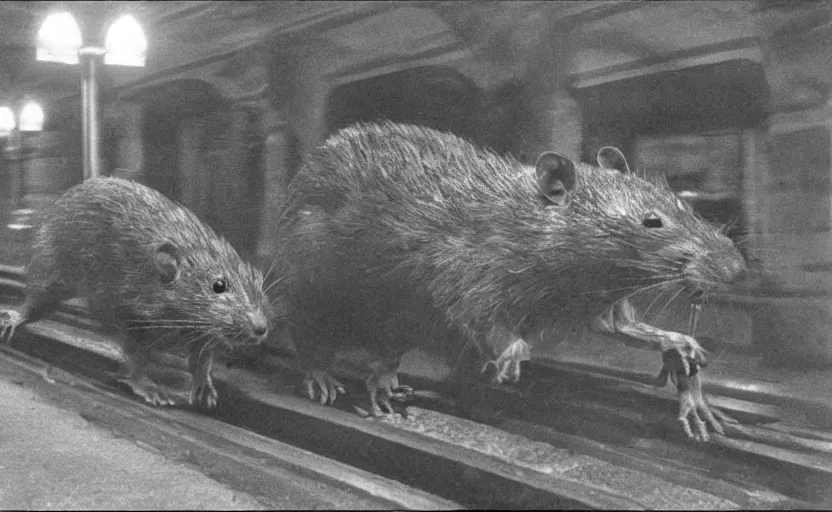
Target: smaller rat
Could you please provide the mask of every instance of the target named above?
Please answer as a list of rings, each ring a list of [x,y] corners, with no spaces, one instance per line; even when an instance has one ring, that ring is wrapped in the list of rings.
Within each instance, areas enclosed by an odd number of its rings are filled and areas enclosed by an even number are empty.
[[[221,344],[231,347],[243,344],[254,344],[263,341],[270,330],[269,305],[260,271],[243,261],[234,248],[186,208],[153,189],[133,181],[107,177],[89,179],[67,190],[46,213],[34,239],[34,253],[27,267],[27,284],[24,303],[20,308],[0,313],[0,340],[7,334],[10,341],[17,326],[37,320],[55,309],[59,302],[77,294],[86,298],[92,315],[108,332],[115,333],[121,343],[128,370],[124,382],[148,403],[159,406],[174,405],[175,401],[145,375],[148,363],[154,352],[185,348],[188,354],[188,364],[193,380],[189,403],[210,409],[216,407],[217,395],[211,377],[213,349]]]

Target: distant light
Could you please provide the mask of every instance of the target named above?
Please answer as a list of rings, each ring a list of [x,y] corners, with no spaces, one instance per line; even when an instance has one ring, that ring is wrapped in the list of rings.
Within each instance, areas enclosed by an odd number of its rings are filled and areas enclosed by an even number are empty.
[[[20,131],[25,131],[29,132],[42,131],[44,123],[44,112],[40,105],[34,102],[28,102],[23,108],[20,115]]]
[[[105,41],[106,52],[104,59],[104,64],[140,67],[145,66],[147,47],[148,43],[144,33],[136,19],[129,15],[124,15],[114,22],[108,30]]]
[[[9,135],[16,126],[16,123],[14,113],[9,107],[0,107],[0,136],[5,137]]]
[[[38,33],[36,60],[40,61],[55,62],[69,64],[75,64],[79,63],[78,51],[82,44],[81,31],[73,16],[68,12],[52,13],[45,19]]]

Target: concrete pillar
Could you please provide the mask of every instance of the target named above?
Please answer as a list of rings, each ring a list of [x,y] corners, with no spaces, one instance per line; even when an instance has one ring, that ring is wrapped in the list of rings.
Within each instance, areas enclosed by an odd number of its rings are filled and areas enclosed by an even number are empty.
[[[120,177],[130,178],[141,174],[144,168],[144,144],[142,131],[144,116],[144,109],[142,105],[136,103],[120,102],[116,105],[120,112],[118,117],[120,133],[118,139],[116,151],[116,161],[110,164],[111,168],[104,171]]]
[[[185,121],[180,130],[182,180],[180,190],[198,206],[201,197],[218,197],[220,187],[227,189],[222,208],[215,204],[203,215],[225,233],[247,233],[238,243],[242,252],[248,252],[249,258],[270,263],[276,247],[276,220],[285,195],[285,188],[290,174],[287,162],[291,138],[288,125],[290,105],[294,105],[296,130],[300,130],[313,147],[323,136],[323,105],[326,88],[317,86],[322,80],[323,70],[317,68],[314,58],[315,50],[301,50],[302,55],[290,55],[285,48],[274,49],[266,43],[239,53],[230,61],[217,66],[217,78],[211,81],[231,104],[232,112],[221,135],[213,129],[202,128],[202,136],[196,119]],[[212,188],[197,182],[198,176],[187,169],[197,169],[204,176],[214,176]],[[234,215],[223,214],[225,219],[216,218],[216,213],[234,210]],[[195,145],[198,137],[206,140],[199,150]],[[291,94],[296,89],[301,92],[296,102]],[[230,204],[230,197],[244,197]],[[234,170],[223,172],[219,165]],[[287,64],[293,59],[297,68]],[[219,123],[215,118],[209,125]],[[196,206],[195,211],[206,209]],[[263,151],[258,156],[254,151]]]
[[[289,52],[265,54],[269,57],[269,70],[270,92],[259,105],[261,116],[261,132],[264,138],[263,171],[262,181],[263,191],[256,256],[263,265],[270,265],[277,246],[277,221],[286,196],[286,189],[303,156],[322,142],[326,136],[326,95],[330,88],[326,77],[327,63],[326,49],[317,43],[310,43],[294,48]]]
[[[299,47],[293,54],[287,72],[291,78],[288,109],[289,127],[297,138],[301,155],[306,155],[323,141],[327,135],[326,122],[326,96],[329,91],[330,85],[326,73],[327,50],[321,42],[315,41]]]
[[[538,99],[540,108],[540,122],[545,127],[544,136],[540,144],[535,149],[533,155],[535,159],[541,152],[553,150],[575,160],[580,160],[582,145],[582,119],[580,107],[576,101],[563,88],[553,89],[551,94],[542,96]]]
[[[277,235],[277,224],[280,212],[285,200],[288,181],[287,176],[290,170],[287,165],[290,148],[290,139],[284,110],[275,108],[267,112],[265,125],[266,131],[264,154],[264,168],[263,185],[264,191],[257,251],[258,260],[266,266],[270,263],[278,246]]]
[[[519,123],[512,152],[526,162],[532,164],[543,151],[556,151],[575,160],[580,159],[582,144],[582,118],[579,104],[570,95],[567,89],[567,76],[566,72],[571,50],[567,34],[560,28],[556,28],[550,20],[541,14],[532,13],[510,38],[514,43],[513,54],[526,63],[518,72],[522,74],[521,81],[525,83],[525,111],[526,119]]]
[[[206,130],[206,119],[202,116],[183,118],[179,126],[178,139],[179,148],[178,155],[179,160],[177,165],[179,198],[185,206],[192,210],[199,218],[204,219],[206,216],[211,193],[211,182],[206,174],[203,162],[203,148],[205,144]]]

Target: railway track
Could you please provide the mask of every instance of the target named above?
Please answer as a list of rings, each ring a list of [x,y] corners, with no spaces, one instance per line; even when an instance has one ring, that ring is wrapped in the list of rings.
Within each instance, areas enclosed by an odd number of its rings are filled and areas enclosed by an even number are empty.
[[[664,426],[673,425],[676,402],[672,392],[638,384],[642,376],[614,369],[566,364],[534,364],[524,369],[523,386],[492,391],[489,399],[505,413],[498,425],[483,425],[459,418],[454,401],[446,397],[441,384],[427,374],[404,370],[401,380],[417,389],[416,397],[406,404],[407,418],[366,419],[356,412],[364,396],[358,391],[339,398],[336,407],[323,407],[300,397],[296,386],[299,380],[290,362],[274,354],[258,354],[254,364],[216,365],[216,383],[220,398],[220,408],[210,416],[187,410],[154,409],[139,403],[112,383],[120,362],[120,352],[87,316],[82,304],[69,301],[53,316],[20,328],[10,346],[3,346],[0,364],[5,371],[19,372],[89,419],[162,451],[175,440],[186,444],[193,462],[212,476],[275,502],[282,487],[267,484],[276,481],[314,481],[344,493],[344,506],[358,508],[435,509],[473,508],[714,509],[828,508],[832,501],[832,430],[784,422],[793,403],[729,390],[716,397],[714,402],[743,423],[706,445],[689,443]],[[0,266],[0,303],[16,305],[22,298],[21,269]],[[340,373],[356,391],[361,389],[349,364],[341,364]],[[824,404],[814,404],[814,425],[825,418]],[[666,422],[650,423],[665,415]]]

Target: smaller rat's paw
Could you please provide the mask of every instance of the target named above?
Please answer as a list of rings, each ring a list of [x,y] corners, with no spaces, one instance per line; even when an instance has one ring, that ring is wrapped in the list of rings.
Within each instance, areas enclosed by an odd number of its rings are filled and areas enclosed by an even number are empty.
[[[524,340],[519,339],[514,342],[500,354],[497,359],[486,361],[481,369],[481,373],[485,373],[492,365],[495,369],[495,373],[491,379],[491,384],[496,387],[507,381],[513,384],[518,382],[521,374],[521,362],[526,361],[530,359],[530,349]]]
[[[10,341],[14,334],[16,328],[23,323],[25,319],[21,313],[15,310],[7,310],[5,311],[0,311],[0,342],[6,341]]]
[[[189,399],[189,404],[208,410],[212,410],[216,409],[218,401],[218,394],[210,379],[205,379],[200,382],[196,383],[192,388]]]
[[[314,369],[307,371],[303,381],[306,388],[307,395],[310,400],[315,400],[316,388],[320,391],[320,404],[332,404],[335,400],[339,392],[345,395],[345,387],[341,382],[331,376],[328,371]]]
[[[142,379],[138,381],[126,380],[120,380],[129,386],[137,396],[142,397],[146,403],[154,406],[163,407],[172,406],[176,405],[176,400],[172,397],[158,385],[149,381],[148,379]]]

